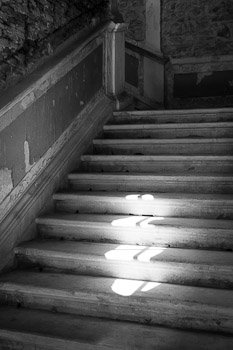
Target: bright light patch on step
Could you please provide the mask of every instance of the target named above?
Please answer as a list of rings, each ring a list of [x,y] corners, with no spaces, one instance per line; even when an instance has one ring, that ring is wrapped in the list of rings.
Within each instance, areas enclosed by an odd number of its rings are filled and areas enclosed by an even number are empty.
[[[148,248],[144,246],[128,245],[120,245],[120,246],[113,250],[109,251],[106,253],[105,254],[105,258],[108,260],[117,260],[130,261],[134,260],[134,258],[144,250]]]
[[[134,294],[139,288],[143,286],[144,282],[144,281],[126,280],[122,279],[118,279],[116,280],[115,280],[111,288],[117,294],[123,296],[130,296]]]
[[[113,220],[111,224],[112,226],[127,227],[132,227],[137,226],[138,223],[142,220],[144,220],[144,217],[142,216],[130,216],[130,217],[114,220]]]
[[[152,201],[154,200],[154,196],[150,194],[140,195],[142,194],[131,194],[133,195],[128,195],[125,197],[127,201],[128,200],[133,201],[141,199],[141,200],[148,201]]]
[[[141,196],[142,200],[147,201],[153,201],[154,200],[154,196],[149,194],[146,194]]]
[[[113,220],[111,223],[112,226],[121,227],[134,227],[139,226],[145,228],[151,226],[149,227],[153,227],[153,223],[157,221],[162,221],[166,219],[163,217],[148,217],[150,218],[143,216],[131,216],[129,217]]]
[[[134,280],[116,279],[118,280],[115,280],[111,288],[116,294],[123,296],[132,296],[136,291],[143,292],[148,292],[161,285],[161,283],[153,282],[138,281]]]
[[[143,292],[147,292],[159,286],[160,284],[161,286],[161,283],[155,282],[149,282],[140,290]]]
[[[145,219],[142,221],[141,221],[139,225],[144,228],[149,227],[147,226],[152,226],[151,223],[153,223],[155,221],[162,221],[166,219],[163,217],[151,217],[146,219]]]
[[[135,200],[133,201],[138,200],[139,200],[140,195],[139,194],[137,195],[128,195],[125,197],[127,201],[128,200],[133,200],[131,201]]]
[[[121,245],[116,248],[116,249],[109,251],[105,253],[105,258],[108,260],[129,261],[138,260],[136,261],[145,262],[149,262],[155,257],[163,253],[167,248],[157,247],[138,246],[136,245]]]
[[[143,262],[149,262],[155,257],[163,253],[166,249],[167,248],[148,247],[150,248],[148,248],[140,253],[137,258],[138,261]]]

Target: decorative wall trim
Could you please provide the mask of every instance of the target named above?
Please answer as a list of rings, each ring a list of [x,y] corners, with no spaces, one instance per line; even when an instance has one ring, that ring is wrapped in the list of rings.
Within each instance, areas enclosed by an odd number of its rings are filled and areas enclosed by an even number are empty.
[[[12,200],[16,203],[9,213],[4,219],[0,225],[0,270],[12,264],[13,254],[13,249],[20,241],[33,238],[34,231],[29,226],[34,224],[35,217],[39,215],[45,209],[46,203],[51,202],[52,195],[61,185],[62,179],[64,183],[64,178],[73,168],[78,166],[80,157],[88,147],[91,141],[100,130],[112,111],[112,103],[109,98],[105,96],[104,92],[101,90],[88,104],[56,142],[36,165],[29,172],[25,178],[1,205],[0,212],[2,217],[6,214]]]

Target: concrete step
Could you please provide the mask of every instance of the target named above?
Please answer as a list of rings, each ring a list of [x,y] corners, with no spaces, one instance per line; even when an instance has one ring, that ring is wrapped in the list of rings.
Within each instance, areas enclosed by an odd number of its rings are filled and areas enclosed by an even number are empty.
[[[158,247],[102,243],[92,243],[64,241],[42,240],[25,243],[14,249],[20,267],[37,267],[45,269],[50,269],[61,272],[83,275],[113,277],[127,279],[134,279],[155,282],[160,282],[217,288],[233,289],[233,252],[226,252]]]
[[[229,138],[219,139],[196,139],[190,138],[188,139],[97,139],[93,140],[93,147],[94,153],[99,154],[142,155],[206,155],[233,155],[233,139]]]
[[[233,176],[222,176],[218,175],[214,176],[214,174],[202,176],[194,175],[190,175],[186,176],[182,175],[169,176],[163,175],[155,175],[150,173],[146,174],[104,173],[82,173],[73,173],[68,175],[69,183],[71,188],[76,190],[111,191],[138,191],[167,192],[175,192],[208,193],[220,193],[225,194],[233,193]]]
[[[193,248],[233,250],[233,221],[229,220],[219,220],[187,219],[164,217],[109,215],[77,214],[62,214],[60,213],[41,217],[36,219],[38,229],[41,237],[66,240],[104,242],[120,244],[133,244],[151,246],[173,247],[180,248]]]
[[[35,272],[24,270],[9,273],[0,277],[0,304],[15,305],[20,306],[81,315],[122,320],[180,328],[226,333],[233,334],[233,291],[209,288],[185,286],[136,280],[118,279],[102,277],[84,276],[77,276],[65,274]]]
[[[181,123],[197,123],[224,122],[233,121],[233,108],[224,108],[218,109],[202,109],[180,110],[174,110],[140,111],[130,111],[114,112],[113,117],[109,122],[111,124],[120,124],[124,123],[128,124],[143,123]]]
[[[167,216],[174,217],[204,218],[215,219],[233,219],[233,195],[192,194],[166,193],[167,194],[149,193],[145,193],[133,194],[129,192],[84,192],[79,192],[67,192],[54,194],[53,198],[56,202],[56,208],[60,211],[85,213],[89,213],[139,215],[149,215],[167,217]]]
[[[209,174],[213,173],[218,174],[233,174],[233,156],[212,156],[208,155],[196,156],[166,155],[149,155],[145,156],[139,155],[83,155],[81,159],[82,159],[81,169],[84,171],[103,172],[124,172],[147,173],[171,175],[180,174],[188,175],[189,174]]]
[[[216,350],[231,349],[233,344],[233,337],[204,332],[196,332],[152,326],[141,325],[128,322],[120,322],[96,318],[84,317],[75,315],[61,314],[38,310],[18,309],[12,307],[0,306],[0,348],[6,350],[24,349],[31,350],[39,349],[42,350],[104,350],[108,349],[123,350],[129,349],[160,350],[176,349],[189,350]]]
[[[110,124],[104,125],[103,129],[104,131],[104,137],[108,139],[111,138],[115,139],[120,138],[126,139],[127,138],[133,139],[146,138],[172,139],[181,138],[194,138],[192,137],[201,138],[233,138],[233,122],[217,122],[215,123],[185,123],[163,124],[116,124],[118,125]]]

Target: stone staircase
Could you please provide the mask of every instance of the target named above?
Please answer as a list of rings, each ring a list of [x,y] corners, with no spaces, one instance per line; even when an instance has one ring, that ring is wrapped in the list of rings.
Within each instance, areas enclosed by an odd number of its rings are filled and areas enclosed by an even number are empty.
[[[93,141],[93,154],[82,156],[81,170],[68,175],[69,191],[54,194],[55,212],[37,219],[39,240],[25,243],[15,249],[19,269],[0,276],[0,349],[113,349],[200,350],[204,349],[219,350],[233,350],[233,131],[233,115],[226,110],[213,110],[116,112],[104,128],[102,137]]]

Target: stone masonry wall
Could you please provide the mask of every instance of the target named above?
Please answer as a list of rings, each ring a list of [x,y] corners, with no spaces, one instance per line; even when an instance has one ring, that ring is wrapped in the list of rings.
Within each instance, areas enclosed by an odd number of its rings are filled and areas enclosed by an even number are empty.
[[[233,50],[233,0],[161,0],[162,10],[162,52],[170,59],[166,67],[166,98],[168,106],[177,108],[204,107],[210,107],[233,106],[233,90],[232,86],[233,68],[232,60]]]
[[[108,2],[108,0],[12,0],[0,0],[0,91],[11,85],[33,69],[40,59],[52,54],[53,50],[72,34],[89,24],[92,18],[97,18],[105,16]]]
[[[145,40],[146,36],[146,13],[145,15],[146,9],[146,0],[118,0],[118,7],[119,11],[123,18],[124,22],[128,23],[129,26],[126,34],[127,38],[140,42]]]
[[[178,58],[183,57],[213,55],[222,55],[233,54],[233,0],[162,0],[162,30],[163,52],[167,55]]]

